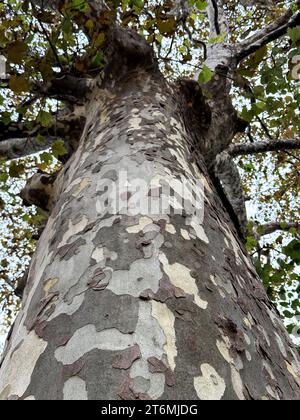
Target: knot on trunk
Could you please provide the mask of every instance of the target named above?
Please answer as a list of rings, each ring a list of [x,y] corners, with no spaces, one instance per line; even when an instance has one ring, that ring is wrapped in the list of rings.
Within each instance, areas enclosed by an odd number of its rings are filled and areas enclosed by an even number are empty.
[[[59,172],[51,175],[39,172],[30,177],[25,186],[21,191],[20,196],[23,200],[23,204],[26,206],[36,205],[48,214],[49,214],[54,206],[55,202],[55,181]]]
[[[106,78],[111,79],[111,76],[119,78],[127,74],[129,70],[133,70],[137,68],[145,69],[155,73],[159,71],[157,60],[152,47],[144,38],[134,31],[129,29],[126,29],[115,26],[107,34],[105,50],[105,56],[107,64],[104,74]]]
[[[176,89],[180,96],[181,110],[187,131],[189,132],[194,139],[196,149],[201,152],[201,139],[205,133],[210,129],[212,114],[209,106],[206,101],[199,83],[191,79],[182,78],[177,80],[176,85]]]

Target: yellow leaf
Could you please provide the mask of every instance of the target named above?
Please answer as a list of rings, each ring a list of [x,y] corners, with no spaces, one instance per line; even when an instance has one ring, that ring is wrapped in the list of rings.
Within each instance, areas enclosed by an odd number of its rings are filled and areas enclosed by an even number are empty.
[[[11,89],[12,89],[14,93],[18,94],[22,92],[28,91],[30,86],[26,76],[22,75],[18,76],[14,75],[10,78],[9,85]]]
[[[21,41],[16,41],[8,47],[7,56],[8,54],[8,60],[13,63],[17,64],[21,64],[23,59],[25,56],[27,52],[28,47],[26,43]]]
[[[105,33],[101,33],[99,34],[94,38],[93,43],[95,47],[100,47],[104,43],[105,37]]]
[[[90,19],[89,18],[85,24],[85,26],[88,30],[90,32],[93,30],[94,26],[94,22]]]
[[[176,22],[174,17],[171,17],[167,20],[163,20],[159,19],[157,22],[157,26],[161,34],[173,34],[176,28]]]

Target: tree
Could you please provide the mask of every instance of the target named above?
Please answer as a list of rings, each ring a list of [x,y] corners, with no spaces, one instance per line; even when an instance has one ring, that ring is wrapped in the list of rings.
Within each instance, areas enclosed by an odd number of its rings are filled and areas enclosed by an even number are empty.
[[[14,113],[3,112],[0,148],[9,160],[50,148],[63,164],[56,173],[38,172],[30,178],[21,194],[26,204],[36,204],[48,214],[48,220],[32,259],[20,311],[7,341],[0,372],[1,399],[298,399],[300,395],[300,365],[298,355],[255,270],[244,244],[246,234],[238,173],[230,156],[297,149],[300,139],[275,139],[272,132],[262,118],[262,111],[276,111],[274,96],[266,97],[257,84],[254,89],[246,78],[267,77],[266,66],[286,51],[293,52],[299,39],[299,2],[282,2],[274,9],[268,2],[247,12],[233,1],[192,1],[164,2],[79,0],[4,2],[1,10],[7,21],[2,23],[1,39],[3,52],[10,66],[2,87],[13,92]],[[201,51],[201,68],[194,77],[166,77],[172,62],[178,60],[175,50],[181,55],[179,70],[186,74],[189,64],[199,67],[197,60]],[[239,115],[231,102],[232,83],[250,99],[251,105]],[[234,25],[241,11],[253,24],[243,36]],[[285,130],[297,121],[297,113],[291,105],[288,118],[282,118]],[[9,168],[11,174],[24,173],[25,167],[13,160]],[[278,223],[263,228],[256,236],[285,226]],[[246,132],[250,143],[233,143]],[[262,143],[256,141],[261,129],[267,138]],[[288,34],[289,38],[280,47],[275,42]],[[43,157],[46,167],[52,153],[45,151]],[[275,85],[277,97],[281,86]]]

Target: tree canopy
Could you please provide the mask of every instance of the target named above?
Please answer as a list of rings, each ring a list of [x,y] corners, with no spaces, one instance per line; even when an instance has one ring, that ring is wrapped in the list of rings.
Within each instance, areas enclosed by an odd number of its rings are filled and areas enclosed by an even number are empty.
[[[66,161],[72,147],[71,140],[75,124],[70,118],[82,105],[82,93],[106,65],[111,39],[108,29],[117,23],[122,30],[130,29],[142,35],[155,51],[161,71],[170,82],[180,77],[196,78],[206,95],[205,86],[219,70],[215,66],[214,50],[220,47],[227,51],[229,72],[219,77],[226,77],[234,105],[240,116],[247,123],[245,132],[235,137],[230,151],[240,169],[247,198],[250,219],[247,246],[269,295],[287,321],[289,331],[296,333],[295,317],[300,316],[299,283],[300,243],[299,217],[300,125],[299,113],[300,95],[299,88],[300,66],[300,1],[175,0],[171,1],[115,0],[104,1],[90,0],[5,0],[0,3],[0,74],[0,209],[1,213],[0,232],[0,302],[7,324],[11,321],[18,304],[14,291],[17,281],[29,263],[40,230],[45,222],[45,215],[38,209],[24,207],[18,194],[26,178],[38,170],[50,173]]]

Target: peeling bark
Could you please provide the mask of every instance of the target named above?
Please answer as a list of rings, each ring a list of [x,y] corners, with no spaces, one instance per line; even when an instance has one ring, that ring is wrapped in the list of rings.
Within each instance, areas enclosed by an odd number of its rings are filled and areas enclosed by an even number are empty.
[[[198,154],[195,160],[195,149],[215,133],[201,92],[192,91],[181,84],[169,85],[153,66],[126,66],[126,75],[95,87],[86,105],[86,123],[78,148],[51,185],[55,190],[55,201],[51,205],[49,220],[40,240],[30,268],[21,310],[5,349],[0,368],[0,399],[7,399],[197,399],[300,399],[299,359],[278,316],[270,303],[231,220],[208,174],[204,156]],[[172,212],[157,214],[155,210],[135,213],[136,179],[145,181],[144,197],[156,197],[155,205],[163,198],[165,184],[187,182],[200,197],[195,180],[200,180],[203,185],[204,218],[197,214],[192,217],[184,211],[177,215],[179,195],[170,197]],[[119,184],[125,171],[128,179],[127,188],[121,196],[126,209],[104,208],[110,193],[103,186]]]

